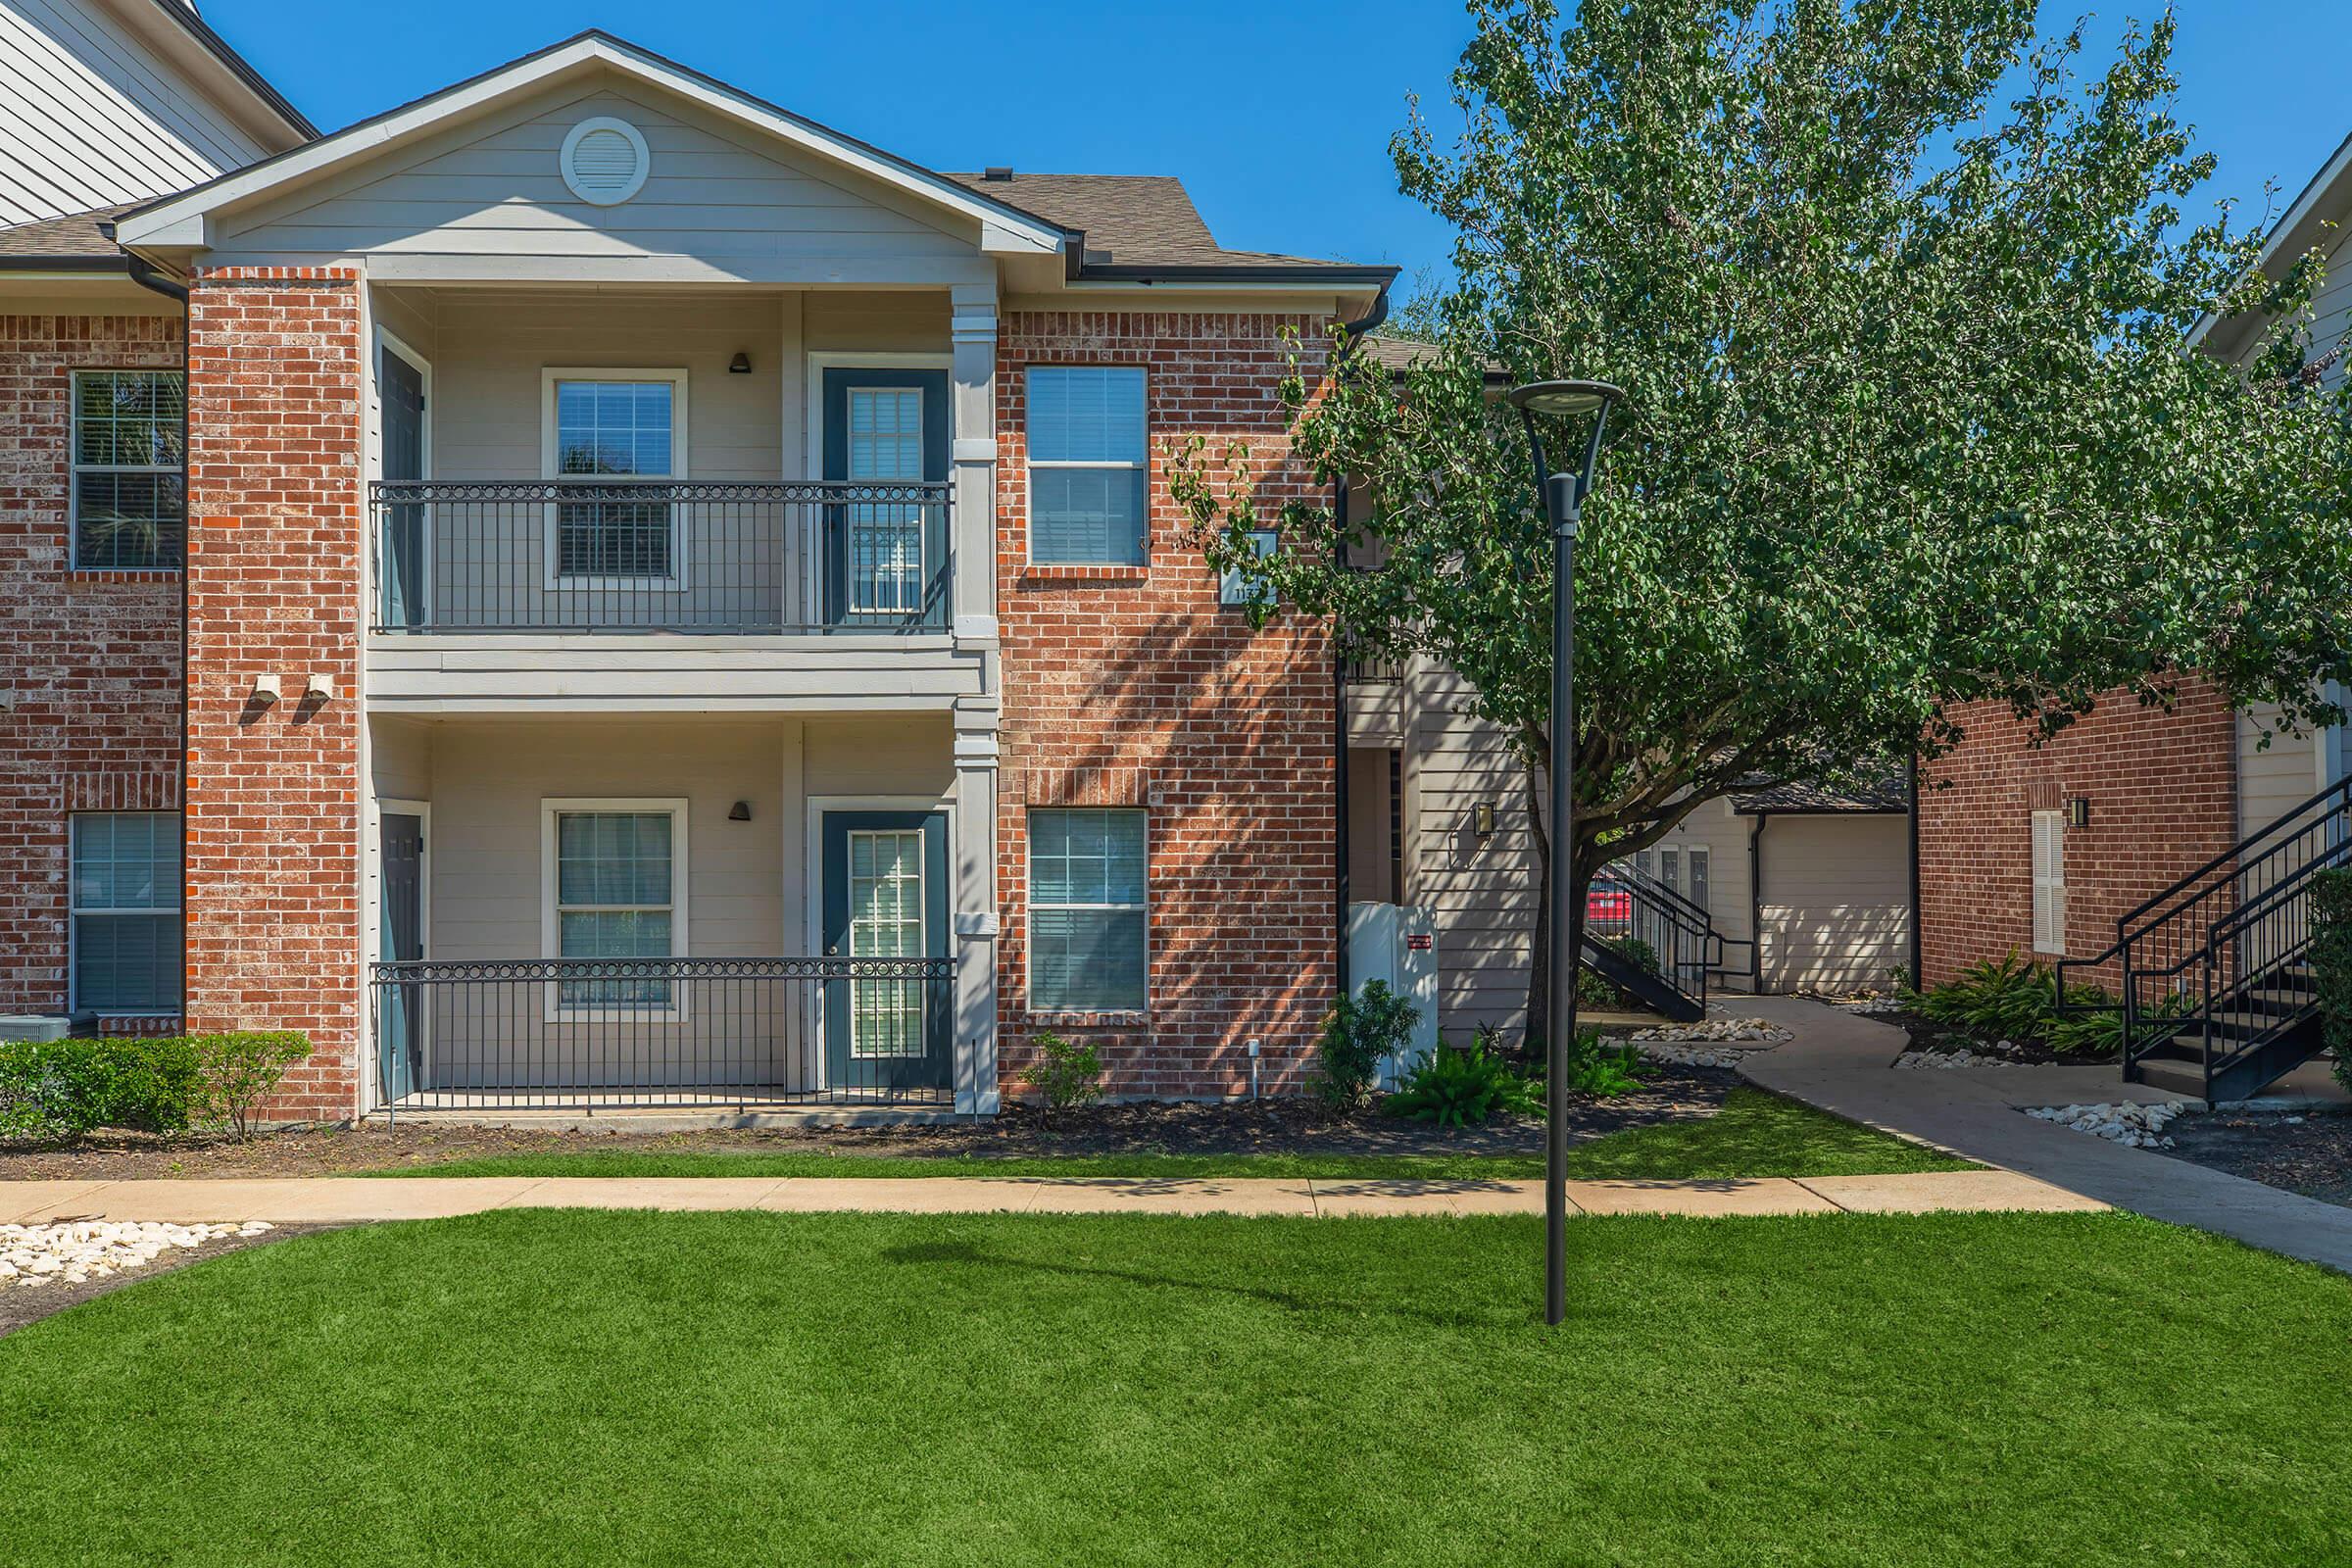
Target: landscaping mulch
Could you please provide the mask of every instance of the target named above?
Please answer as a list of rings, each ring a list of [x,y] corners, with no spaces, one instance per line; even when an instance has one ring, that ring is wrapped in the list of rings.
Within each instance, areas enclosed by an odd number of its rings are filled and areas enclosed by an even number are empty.
[[[2165,1152],[2172,1156],[2332,1203],[2352,1207],[2352,1113],[2229,1110],[2184,1116],[2166,1129],[2175,1147]]]
[[[2055,1052],[2045,1042],[2027,1036],[1995,1036],[1933,1020],[1906,1009],[1900,1009],[1872,1015],[1881,1021],[1904,1028],[1910,1034],[1909,1052],[1964,1050],[2016,1065],[2096,1066],[2116,1063],[2113,1053]],[[2009,1050],[1998,1049],[2002,1038],[2010,1042]]]
[[[905,1124],[648,1133],[627,1131],[627,1116],[614,1114],[610,1132],[404,1122],[388,1133],[379,1119],[360,1126],[316,1126],[270,1131],[242,1144],[228,1139],[101,1133],[73,1146],[0,1146],[0,1180],[222,1178],[342,1175],[505,1155],[614,1151],[668,1153],[817,1153],[1021,1158],[1111,1154],[1267,1154],[1462,1155],[1534,1153],[1544,1146],[1542,1121],[1510,1118],[1478,1128],[1452,1129],[1375,1113],[1338,1118],[1308,1100],[1191,1102],[1145,1102],[1100,1104],[1053,1119],[1027,1103],[1012,1103],[994,1118]],[[1579,1140],[1660,1122],[1707,1117],[1720,1109],[1737,1074],[1711,1068],[1665,1069],[1627,1096],[1571,1101],[1570,1137]]]
[[[112,1292],[226,1253],[339,1226],[280,1224],[257,1236],[230,1235],[219,1237],[192,1248],[172,1248],[143,1266],[76,1284],[55,1283],[31,1286],[13,1281],[0,1281],[0,1339],[31,1323]]]

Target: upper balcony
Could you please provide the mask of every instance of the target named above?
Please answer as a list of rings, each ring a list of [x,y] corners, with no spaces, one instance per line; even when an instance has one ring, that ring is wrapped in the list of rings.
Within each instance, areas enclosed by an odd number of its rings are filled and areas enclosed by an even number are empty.
[[[773,482],[563,477],[539,481],[379,481],[370,486],[371,579],[375,584],[369,630],[378,635],[660,633],[716,636],[948,635],[954,624],[949,544],[952,486],[945,482],[799,481]]]

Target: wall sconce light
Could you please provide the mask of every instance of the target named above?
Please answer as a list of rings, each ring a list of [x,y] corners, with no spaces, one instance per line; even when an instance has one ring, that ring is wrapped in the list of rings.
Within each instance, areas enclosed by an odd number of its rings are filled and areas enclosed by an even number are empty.
[[[276,703],[281,698],[282,690],[279,677],[273,673],[265,673],[254,676],[249,699],[255,704],[265,706]]]
[[[2068,826],[2072,828],[2087,828],[2089,821],[2089,802],[2087,798],[2078,796],[2068,800],[2066,808],[2066,818]]]
[[[313,672],[307,678],[305,698],[323,702],[334,698],[334,681],[330,673]]]
[[[751,804],[747,801],[739,800],[733,803],[728,813],[728,820],[741,822],[752,820]]]
[[[751,373],[752,366],[747,352],[739,351],[733,356],[728,367],[729,373],[746,374]]]
[[[1495,830],[1495,806],[1490,802],[1480,802],[1473,808],[1473,831],[1478,840],[1483,844],[1492,838]]]

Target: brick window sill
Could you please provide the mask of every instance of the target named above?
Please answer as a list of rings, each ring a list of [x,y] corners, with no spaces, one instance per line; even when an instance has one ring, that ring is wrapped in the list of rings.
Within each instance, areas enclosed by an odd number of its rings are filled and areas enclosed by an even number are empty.
[[[66,574],[74,583],[148,583],[177,579],[183,569],[175,565],[140,568],[69,567]]]
[[[1142,584],[1150,581],[1151,569],[1148,565],[1108,564],[1029,564],[1022,567],[1018,582],[1020,586],[1090,582],[1112,584]]]
[[[1090,1012],[1043,1011],[1033,1009],[1025,1013],[1025,1023],[1071,1029],[1128,1029],[1149,1027],[1149,1013],[1144,1011]]]

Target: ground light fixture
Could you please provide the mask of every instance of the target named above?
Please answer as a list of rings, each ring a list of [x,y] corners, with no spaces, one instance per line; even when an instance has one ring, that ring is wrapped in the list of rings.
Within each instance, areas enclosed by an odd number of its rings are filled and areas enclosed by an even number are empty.
[[[1546,1154],[1545,1159],[1546,1324],[1556,1327],[1565,1317],[1565,1194],[1567,1060],[1576,1026],[1576,927],[1572,919],[1574,723],[1573,716],[1574,555],[1583,503],[1589,494],[1610,405],[1623,398],[1621,388],[1599,381],[1550,380],[1519,385],[1504,396],[1520,412],[1553,542],[1553,611],[1549,759],[1551,842],[1555,862],[1550,880],[1548,996],[1549,1038],[1546,1044]],[[1538,416],[1563,421],[1592,420],[1580,471],[1554,470],[1547,461]]]

